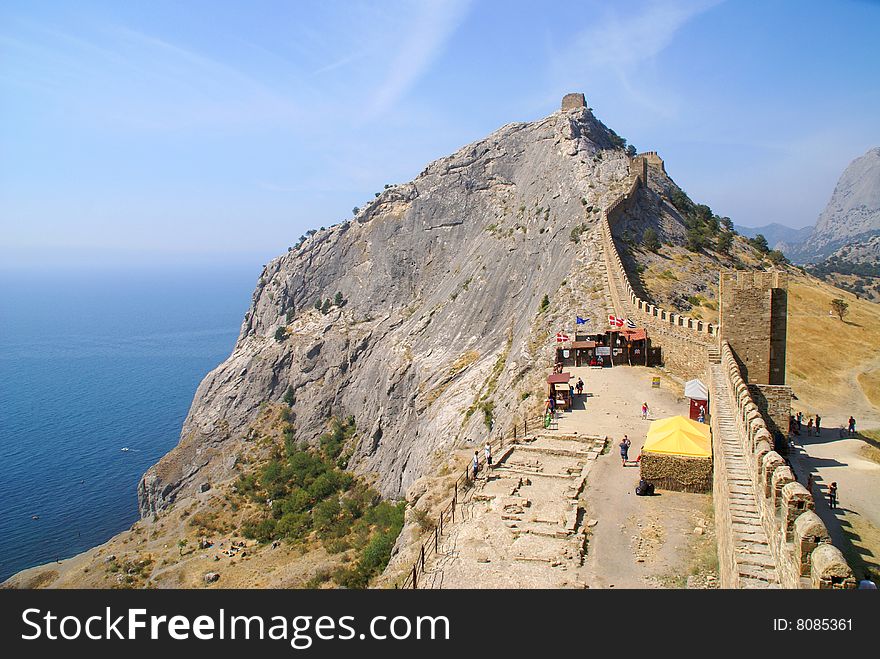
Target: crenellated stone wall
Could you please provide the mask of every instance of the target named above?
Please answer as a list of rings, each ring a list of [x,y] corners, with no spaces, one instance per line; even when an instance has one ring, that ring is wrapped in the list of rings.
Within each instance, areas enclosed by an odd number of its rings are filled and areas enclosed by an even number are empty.
[[[759,406],[752,397],[752,391],[743,378],[739,364],[728,342],[724,340],[721,345],[722,365],[733,400],[738,434],[744,451],[749,458],[750,470],[763,528],[778,570],[781,586],[785,588],[856,588],[856,579],[841,552],[831,544],[827,529],[814,511],[815,504],[811,493],[797,481],[782,456],[773,449],[773,437]]]
[[[611,201],[601,212],[600,225],[611,309],[616,315],[628,317],[648,329],[651,340],[661,346],[664,365],[683,377],[705,377],[710,367],[719,369],[719,339],[721,367],[735,414],[735,434],[745,456],[760,520],[778,576],[778,586],[786,588],[856,588],[856,579],[840,551],[831,544],[827,529],[815,513],[812,495],[797,480],[784,459],[773,447],[786,435],[792,390],[784,384],[787,301],[785,273],[724,272],[720,276],[721,313],[718,326],[658,307],[636,295],[614,241],[612,227],[616,216],[647,181],[649,166],[663,168],[663,160],[653,151],[632,158],[626,191]],[[739,584],[742,566],[737,565],[734,513],[725,497],[730,494],[723,485],[729,475],[722,451],[714,448],[714,493],[722,584]],[[714,391],[710,391],[710,412],[715,419]],[[743,467],[733,465],[731,473],[735,478]]]
[[[617,315],[629,317],[638,324],[646,327],[653,342],[661,346],[664,365],[674,372],[685,377],[701,376],[705,370],[708,349],[717,346],[717,328],[712,324],[671,311],[650,303],[636,295],[613,239],[612,224],[616,215],[637,193],[639,187],[645,183],[649,159],[640,154],[631,160],[631,173],[626,192],[615,198],[601,211],[600,228],[613,307]]]

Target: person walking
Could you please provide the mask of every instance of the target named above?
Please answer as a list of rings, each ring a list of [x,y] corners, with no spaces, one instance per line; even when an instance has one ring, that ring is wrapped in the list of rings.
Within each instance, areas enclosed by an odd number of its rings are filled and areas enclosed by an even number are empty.
[[[492,467],[492,451],[490,443],[487,442],[485,446],[485,455],[487,470]]]
[[[816,434],[818,436],[820,436],[821,432],[820,426],[821,422],[821,416],[817,414],[815,418],[815,422]]]
[[[808,436],[812,436],[813,424],[813,419],[811,416],[808,421],[807,428],[807,432]]]
[[[628,460],[628,452],[631,445],[631,442],[628,438],[625,434],[619,445],[620,453],[622,461],[622,466],[626,467]]]
[[[856,432],[855,427],[856,429],[856,421],[853,416],[850,416],[848,420],[848,431],[851,436],[855,436]]]
[[[810,473],[808,477],[806,488],[810,493],[812,496],[813,484],[814,480],[813,482],[814,477],[812,473]]]
[[[474,455],[472,462],[472,471],[473,473],[472,480],[476,482],[479,465],[478,456],[478,451],[475,450]]]
[[[583,380],[579,377],[577,382],[576,384],[576,388],[578,396],[583,396],[584,384]]]
[[[797,435],[798,433],[799,435],[802,430],[802,420],[803,414],[799,411],[796,416],[797,428]]]
[[[646,420],[649,412],[649,408],[647,402],[643,402],[643,403],[641,407],[641,418],[645,420]]]
[[[829,500],[829,505],[831,509],[835,509],[837,506],[838,491],[838,487],[836,482],[832,482],[829,488],[828,494]]]

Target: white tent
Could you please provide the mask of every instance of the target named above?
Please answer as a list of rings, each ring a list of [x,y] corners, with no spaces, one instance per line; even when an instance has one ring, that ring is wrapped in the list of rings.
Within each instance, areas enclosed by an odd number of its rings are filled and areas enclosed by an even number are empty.
[[[694,379],[686,382],[684,392],[686,397],[695,400],[700,400],[704,401],[708,400],[708,390],[705,384],[700,379]]]

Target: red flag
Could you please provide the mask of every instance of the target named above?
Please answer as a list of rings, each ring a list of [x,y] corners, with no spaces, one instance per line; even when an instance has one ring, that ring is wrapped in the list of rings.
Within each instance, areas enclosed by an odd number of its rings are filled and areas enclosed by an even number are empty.
[[[562,332],[558,332],[556,335],[556,341],[557,343],[561,343],[569,341],[569,336]]]

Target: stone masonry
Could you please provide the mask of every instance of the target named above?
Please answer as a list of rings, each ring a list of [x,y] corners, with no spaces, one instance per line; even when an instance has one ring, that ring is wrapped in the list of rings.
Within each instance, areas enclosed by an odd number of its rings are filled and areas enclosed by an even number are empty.
[[[774,440],[786,435],[792,390],[785,385],[787,314],[787,279],[784,272],[727,271],[720,273],[720,311],[718,327],[661,309],[635,296],[613,238],[611,227],[615,212],[630,200],[645,181],[648,166],[663,167],[662,158],[650,152],[632,159],[629,189],[603,209],[600,227],[605,263],[606,297],[609,313],[636,318],[662,346],[664,363],[672,371],[687,378],[708,376],[715,473],[713,486],[722,588],[855,588],[855,579],[841,552],[831,544],[827,530],[813,511],[812,495],[796,480],[784,460],[774,449]]]
[[[574,109],[587,107],[585,97],[583,93],[569,93],[563,97],[561,105],[561,110],[566,111]]]
[[[585,553],[586,527],[578,500],[593,465],[605,446],[606,438],[545,431],[522,438],[506,448],[493,468],[480,474],[469,500],[459,508],[460,520],[450,527],[420,579],[420,588],[586,588],[578,575]]]
[[[722,271],[720,275],[719,295],[720,301],[719,322],[721,339],[728,341],[742,367],[747,382],[751,384],[764,384],[781,385],[785,383],[786,338],[787,326],[787,274],[780,272]]]

